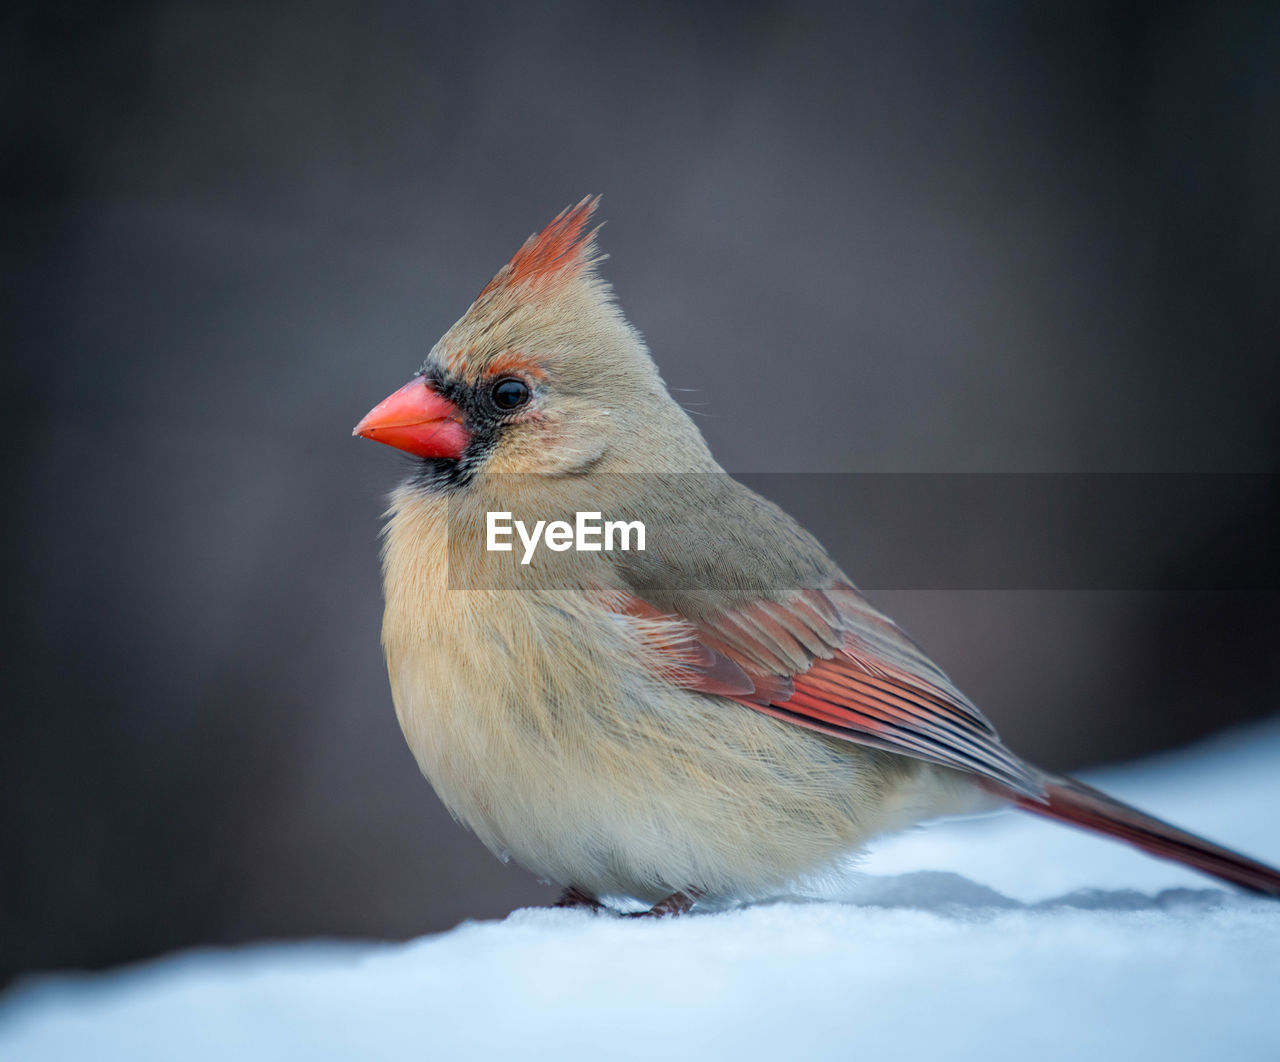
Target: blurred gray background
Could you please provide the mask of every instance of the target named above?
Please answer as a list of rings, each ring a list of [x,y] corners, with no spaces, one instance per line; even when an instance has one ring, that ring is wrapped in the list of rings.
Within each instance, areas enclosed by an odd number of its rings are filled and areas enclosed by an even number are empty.
[[[552,889],[495,860],[440,807],[399,736],[380,656],[377,532],[385,495],[406,467],[390,450],[349,438],[355,420],[402,381],[525,236],[586,192],[603,192],[605,272],[726,467],[750,472],[1277,472],[1280,459],[1280,9],[1275,4],[1141,3],[647,4],[152,3],[7,3],[0,17],[3,405],[6,430],[4,652],[0,713],[0,972],[115,963],[190,944],[305,935],[408,936],[551,898]],[[1280,705],[1277,593],[1090,590],[887,590],[876,595],[978,701],[1014,747],[1047,766],[1072,767],[1167,748]],[[860,565],[847,544],[867,518],[829,500],[818,531],[856,579]],[[912,527],[880,527],[880,550],[912,552]]]

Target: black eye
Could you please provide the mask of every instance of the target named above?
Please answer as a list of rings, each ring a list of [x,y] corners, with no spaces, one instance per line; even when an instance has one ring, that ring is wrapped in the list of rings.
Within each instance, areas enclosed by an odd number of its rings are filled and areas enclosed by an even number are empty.
[[[523,380],[508,377],[499,381],[494,385],[491,393],[495,405],[502,410],[512,410],[528,402],[531,396],[531,392],[528,386]]]

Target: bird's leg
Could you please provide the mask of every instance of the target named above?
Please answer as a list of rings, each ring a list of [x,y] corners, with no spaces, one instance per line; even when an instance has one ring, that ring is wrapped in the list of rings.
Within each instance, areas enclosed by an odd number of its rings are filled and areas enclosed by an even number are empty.
[[[595,912],[603,910],[605,906],[597,899],[576,886],[566,886],[553,906],[557,908],[585,908]]]
[[[654,905],[649,910],[635,913],[631,917],[655,917],[676,916],[688,913],[697,901],[705,894],[704,890],[692,886],[684,890],[675,892]]]

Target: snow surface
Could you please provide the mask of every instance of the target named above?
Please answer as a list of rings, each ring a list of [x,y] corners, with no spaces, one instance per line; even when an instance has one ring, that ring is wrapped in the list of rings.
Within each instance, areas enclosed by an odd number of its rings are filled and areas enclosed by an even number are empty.
[[[465,924],[447,933],[397,945],[307,943],[188,953],[105,975],[47,977],[22,983],[0,1002],[0,1059],[28,1060],[551,1059],[917,1059],[1280,1059],[1280,904],[1225,891],[1200,876],[1063,827],[1010,813],[984,819],[935,825],[879,844],[854,880],[820,901],[778,903],[665,921],[630,920],[571,911],[524,909],[499,922]],[[1090,782],[1178,823],[1275,863],[1280,861],[1280,722],[1279,718],[1180,753],[1088,775]]]

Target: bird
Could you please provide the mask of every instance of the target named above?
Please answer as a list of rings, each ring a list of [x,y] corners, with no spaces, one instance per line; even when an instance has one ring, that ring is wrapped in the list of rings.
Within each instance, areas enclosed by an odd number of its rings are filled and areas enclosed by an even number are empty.
[[[980,710],[892,620],[874,607],[815,539],[784,511],[723,471],[684,408],[672,398],[643,339],[628,322],[599,268],[597,197],[587,197],[529,237],[432,348],[409,382],[371,409],[352,433],[410,454],[409,473],[392,494],[382,535],[383,645],[397,719],[418,765],[450,812],[501,859],[515,861],[562,890],[559,905],[599,910],[638,905],[641,916],[683,915],[697,904],[763,901],[838,871],[873,839],[927,820],[1007,806],[1107,835],[1255,893],[1280,898],[1280,871],[1143,813],[1067,776],[1037,768],[1007,748]],[[643,526],[644,542],[601,542],[591,519]]]

